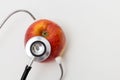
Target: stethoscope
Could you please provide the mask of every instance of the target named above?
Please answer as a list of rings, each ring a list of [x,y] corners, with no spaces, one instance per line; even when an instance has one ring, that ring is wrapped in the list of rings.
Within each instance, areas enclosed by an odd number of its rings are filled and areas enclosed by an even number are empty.
[[[51,52],[52,48],[50,43],[45,37],[41,36],[33,36],[35,37],[31,37],[25,44],[25,48],[26,52],[30,59],[30,61],[26,66],[21,78],[21,80],[26,80],[27,76],[29,73],[32,67],[33,62],[35,61],[39,62],[43,62],[47,60],[45,59],[47,59],[51,56]],[[14,14],[20,12],[24,12],[29,14],[33,19],[33,20],[37,20],[36,19],[29,11],[25,10],[19,10],[15,11],[8,16],[3,22],[0,27],[1,30],[2,27],[9,18]],[[59,65],[61,71],[61,75],[59,80],[62,80],[63,76],[63,72],[62,61],[62,57],[61,56],[57,56],[56,55],[55,60]]]
[[[48,40],[41,36],[36,36],[34,37],[29,40],[28,41],[26,44],[25,48],[26,50],[27,55],[29,56],[31,60],[30,59],[30,63],[28,63],[28,66],[27,64],[23,74],[21,78],[21,80],[25,80],[28,74],[32,67],[31,67],[34,61],[41,62],[45,60],[50,56],[51,50],[51,46]]]

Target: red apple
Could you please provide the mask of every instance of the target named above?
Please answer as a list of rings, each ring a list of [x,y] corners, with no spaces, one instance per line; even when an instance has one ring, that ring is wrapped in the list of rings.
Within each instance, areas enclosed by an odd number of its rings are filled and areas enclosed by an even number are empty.
[[[65,37],[63,30],[60,28],[60,26],[53,22],[49,20],[44,19],[40,20],[39,20],[35,22],[31,25],[30,26],[27,30],[26,34],[25,35],[25,45],[29,39],[36,36],[42,36],[48,40],[51,46],[51,55],[44,61],[50,61],[54,59],[56,58],[54,57],[61,56],[62,55],[64,48],[66,40]]]

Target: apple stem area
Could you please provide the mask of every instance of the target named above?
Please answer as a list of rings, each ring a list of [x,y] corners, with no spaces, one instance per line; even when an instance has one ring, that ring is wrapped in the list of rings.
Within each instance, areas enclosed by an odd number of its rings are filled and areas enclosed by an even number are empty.
[[[47,37],[48,36],[48,32],[47,31],[43,31],[42,34],[43,37]]]

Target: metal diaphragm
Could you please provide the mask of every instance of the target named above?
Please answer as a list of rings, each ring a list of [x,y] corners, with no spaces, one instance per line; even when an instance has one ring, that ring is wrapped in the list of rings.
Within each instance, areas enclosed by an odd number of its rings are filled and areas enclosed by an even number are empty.
[[[33,37],[29,40],[28,41],[26,44],[25,48],[26,48],[27,55],[31,58],[35,57],[35,60],[41,62],[39,61],[43,61],[46,60],[49,56],[51,52],[51,47],[49,41],[45,38],[41,36],[35,36],[37,37]]]

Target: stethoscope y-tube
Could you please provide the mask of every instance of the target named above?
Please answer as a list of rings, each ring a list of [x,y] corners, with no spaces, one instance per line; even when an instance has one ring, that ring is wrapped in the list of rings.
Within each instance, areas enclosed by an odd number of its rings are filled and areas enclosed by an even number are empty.
[[[49,41],[48,41],[43,37],[39,36],[35,36],[37,37],[34,37],[28,41],[25,47],[27,54],[31,59],[29,64],[27,64],[21,78],[21,80],[26,80],[27,77],[29,73],[32,68],[32,65],[34,61],[42,62],[43,61],[47,59],[50,55],[51,51],[51,47]],[[33,14],[26,10],[17,10],[15,11],[8,16],[3,22],[0,26],[0,30],[6,22],[10,17],[16,13],[20,12],[24,12],[30,15],[33,20],[36,20],[36,18],[32,15]],[[62,80],[63,74],[62,60],[63,59],[59,56],[55,58],[56,61],[59,65],[61,71],[61,75],[59,80]]]

